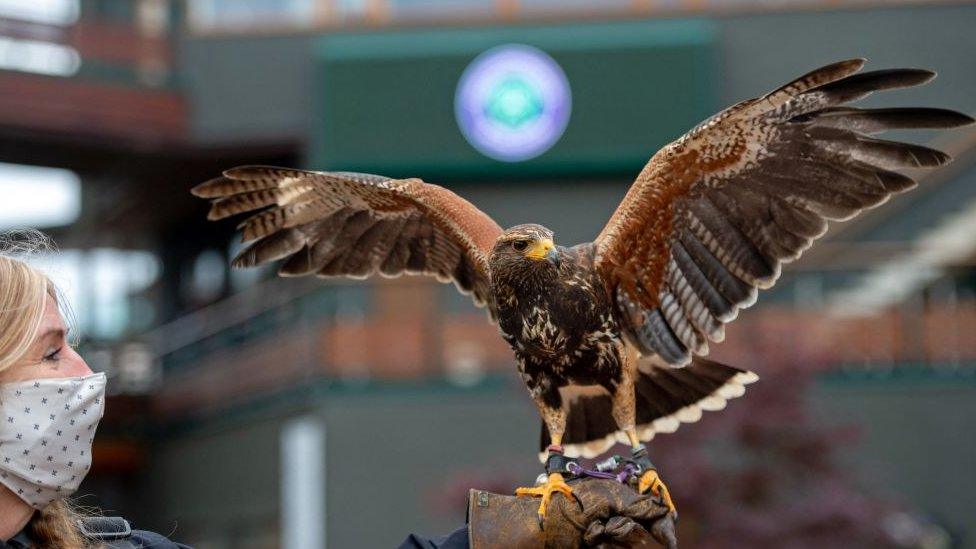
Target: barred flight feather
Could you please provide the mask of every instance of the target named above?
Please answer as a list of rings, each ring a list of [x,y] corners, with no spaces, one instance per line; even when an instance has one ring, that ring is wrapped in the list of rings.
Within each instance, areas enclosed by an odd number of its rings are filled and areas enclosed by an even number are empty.
[[[717,319],[712,314],[694,291],[674,261],[669,262],[669,288],[682,306],[685,313],[697,329],[713,341],[720,342],[724,337],[724,325]]]
[[[952,110],[933,108],[896,108],[862,109],[850,107],[833,107],[823,109],[807,118],[812,126],[825,127],[867,134],[875,134],[890,130],[905,129],[936,129],[953,128],[968,125],[970,118]]]

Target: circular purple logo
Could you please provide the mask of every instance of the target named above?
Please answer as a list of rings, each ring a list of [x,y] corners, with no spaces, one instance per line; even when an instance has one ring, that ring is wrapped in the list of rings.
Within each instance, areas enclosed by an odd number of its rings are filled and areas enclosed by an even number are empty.
[[[507,162],[524,161],[540,155],[551,148],[561,137],[569,121],[571,109],[571,94],[568,79],[555,60],[543,51],[527,45],[511,44],[491,48],[474,59],[462,74],[455,95],[455,115],[462,134],[473,147],[488,157]]]

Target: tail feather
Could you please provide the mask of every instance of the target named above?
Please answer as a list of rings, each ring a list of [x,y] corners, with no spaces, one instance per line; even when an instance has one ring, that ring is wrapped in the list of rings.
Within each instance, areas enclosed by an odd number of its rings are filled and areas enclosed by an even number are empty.
[[[759,380],[756,374],[695,356],[691,365],[681,369],[662,367],[640,368],[635,381],[636,399],[636,427],[639,438],[646,443],[658,433],[674,432],[682,423],[695,423],[702,417],[702,411],[723,410],[728,400],[744,395],[745,386]],[[567,427],[562,440],[566,457],[594,458],[608,451],[615,443],[628,443],[626,435],[616,424],[612,416],[612,400],[610,394],[601,388],[570,388],[562,389],[563,405],[568,408]],[[543,423],[540,440],[540,460],[545,460],[545,448],[551,443],[548,431]]]

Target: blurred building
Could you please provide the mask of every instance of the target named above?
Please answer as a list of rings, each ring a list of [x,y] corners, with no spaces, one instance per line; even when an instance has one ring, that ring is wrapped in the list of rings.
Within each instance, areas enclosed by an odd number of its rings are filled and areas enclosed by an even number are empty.
[[[236,164],[273,164],[423,177],[459,192],[506,226],[533,220],[552,228],[563,245],[588,240],[598,233],[642,165],[660,147],[712,113],[825,63],[863,55],[871,68],[926,67],[942,73],[930,86],[865,100],[868,106],[925,105],[976,113],[975,6],[962,2],[616,0],[599,3],[532,0],[0,0],[0,190],[0,226],[43,223],[64,250],[48,264],[73,298],[87,356],[96,367],[113,372],[115,393],[96,450],[96,469],[85,488],[98,494],[97,502],[198,547],[382,547],[394,545],[410,531],[443,532],[463,523],[465,490],[472,485],[502,491],[535,478],[538,419],[512,371],[511,355],[485,317],[452,289],[419,279],[358,283],[274,278],[273,268],[239,273],[225,267],[238,249],[233,223],[206,223],[206,204],[189,196],[188,188]],[[954,154],[954,164],[922,177],[920,188],[832,231],[728,330],[728,341],[715,349],[720,359],[764,373],[801,360],[825,371],[810,401],[826,420],[860,425],[865,436],[845,454],[866,486],[902,498],[949,532],[957,547],[976,547],[976,474],[976,337],[976,133],[962,130],[912,136]],[[487,91],[477,80],[513,58],[520,71]],[[565,116],[539,121],[540,101],[558,102]]]

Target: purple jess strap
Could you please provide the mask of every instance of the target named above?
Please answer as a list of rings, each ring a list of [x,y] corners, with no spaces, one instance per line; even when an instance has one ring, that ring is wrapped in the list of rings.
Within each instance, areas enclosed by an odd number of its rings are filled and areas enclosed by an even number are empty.
[[[636,469],[633,465],[628,464],[618,473],[606,472],[595,470],[589,470],[585,469],[576,463],[572,462],[568,464],[567,469],[571,474],[578,477],[587,476],[595,478],[614,480],[621,483],[626,483],[632,475],[636,474]]]

